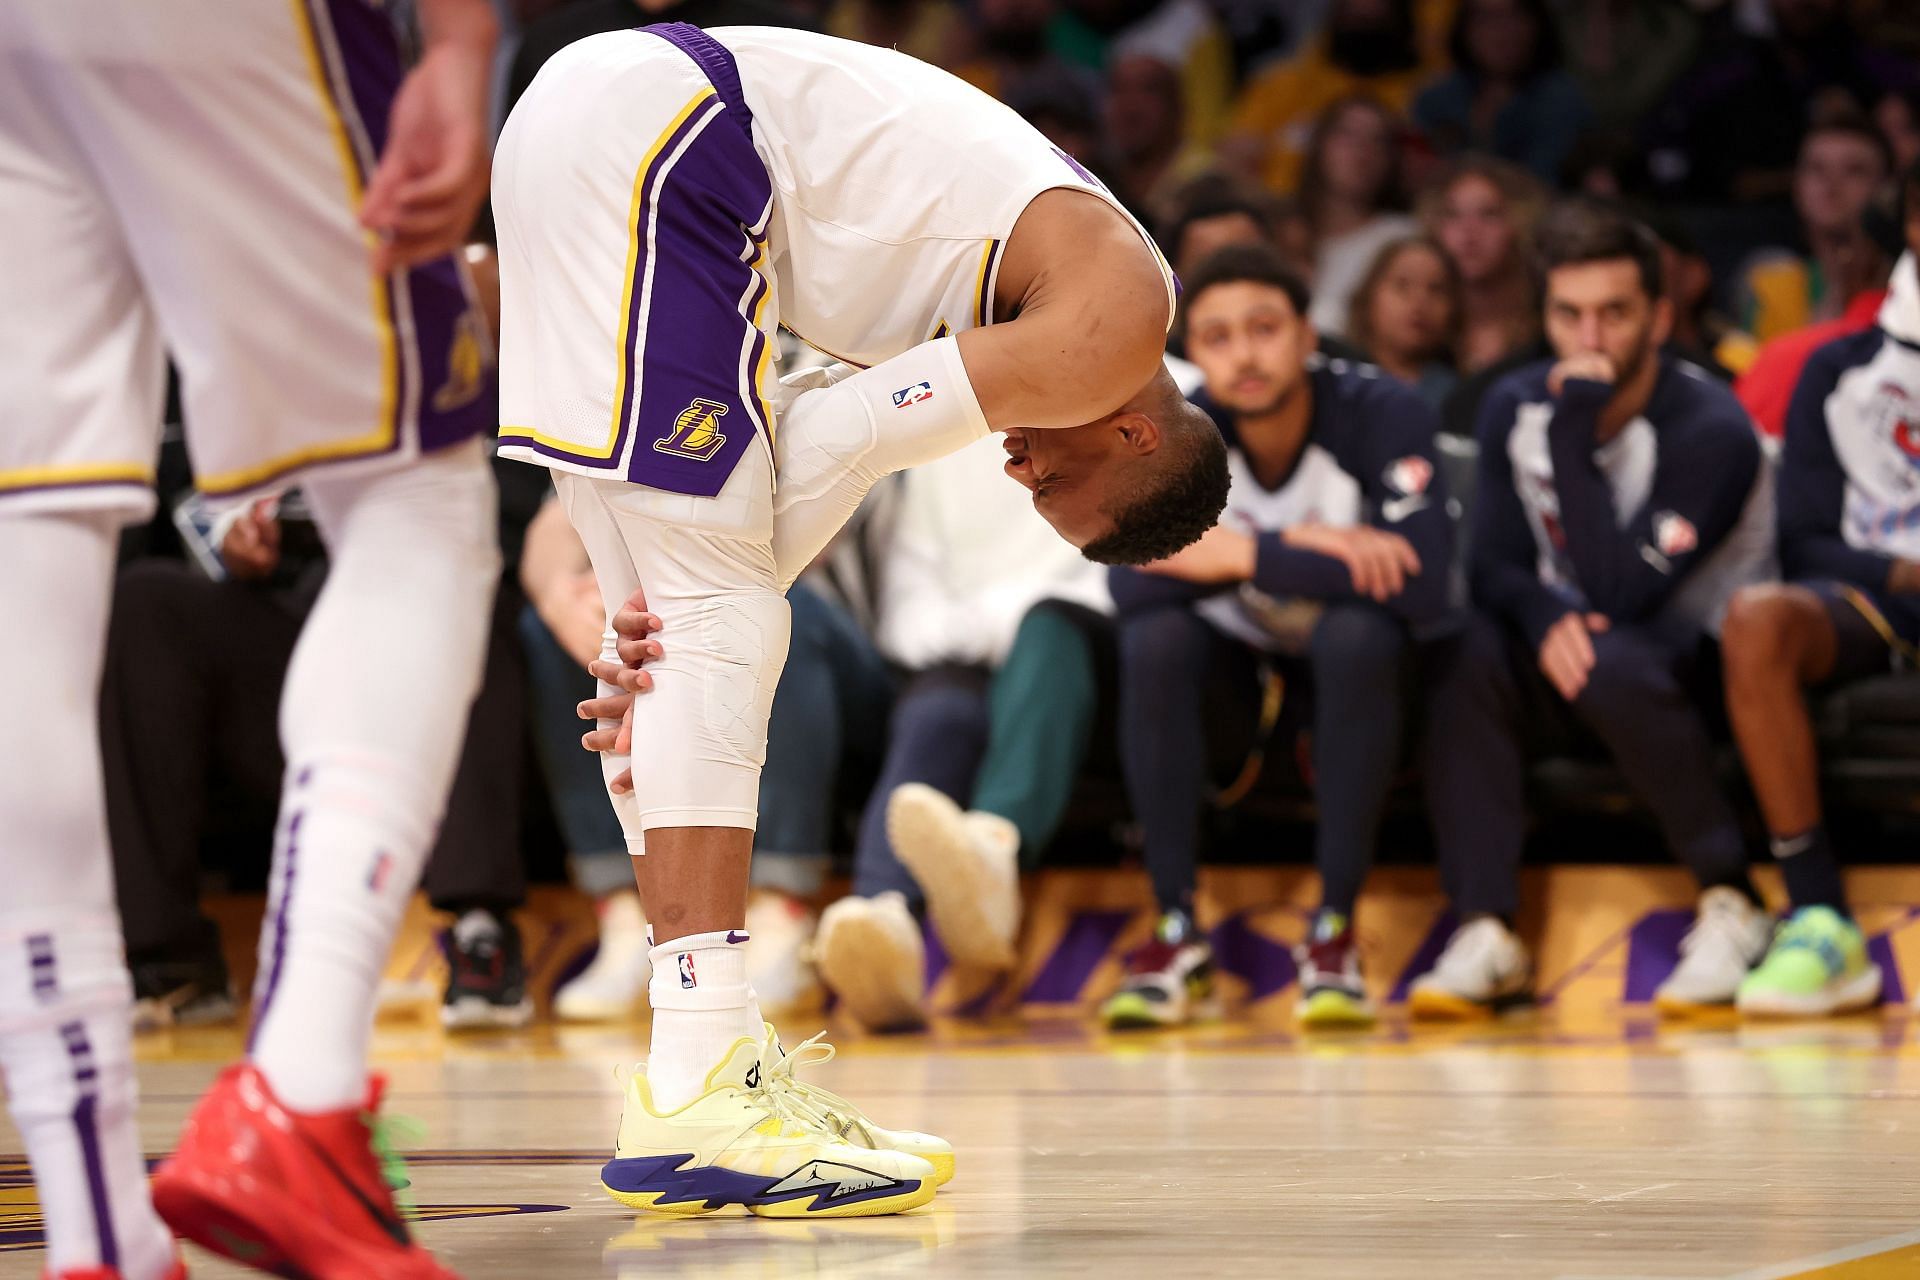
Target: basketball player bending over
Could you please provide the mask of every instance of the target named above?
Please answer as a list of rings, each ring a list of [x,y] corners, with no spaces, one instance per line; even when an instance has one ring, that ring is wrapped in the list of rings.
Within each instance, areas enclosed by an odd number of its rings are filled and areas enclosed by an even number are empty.
[[[745,980],[743,916],[769,705],[788,649],[786,589],[883,475],[952,452],[990,430],[1007,431],[1008,470],[1060,533],[1097,561],[1141,563],[1194,541],[1217,518],[1228,488],[1223,445],[1209,418],[1186,402],[1161,365],[1176,285],[1145,232],[1096,181],[1005,107],[940,71],[892,51],[786,30],[665,25],[583,39],[549,61],[507,121],[495,160],[494,205],[502,255],[502,452],[554,468],[561,501],[588,548],[611,617],[643,583],[666,645],[647,641],[657,685],[633,710],[633,736],[647,748],[633,788],[615,795],[654,932],[651,1059],[631,1081],[617,1152],[602,1181],[625,1204],[691,1214],[734,1203],[770,1216],[885,1214],[924,1203],[952,1170],[952,1148],[936,1138],[877,1129],[846,1102],[796,1081]],[[780,323],[844,363],[776,387],[770,366]],[[651,680],[617,663],[599,668],[635,688]],[[603,756],[609,779],[628,771],[629,755]]]
[[[426,53],[410,74],[385,7],[368,0],[259,4],[174,0],[160,17],[146,0],[6,0],[0,14],[0,405],[0,793],[0,1064],[46,1214],[49,1274],[62,1280],[156,1280],[183,1275],[165,1225],[264,1270],[325,1280],[428,1280],[448,1274],[410,1240],[370,1143],[366,1059],[375,989],[446,800],[467,709],[477,685],[498,563],[484,434],[490,417],[483,323],[461,269],[450,257],[485,192],[485,102],[496,25],[486,0],[421,0]],[[165,350],[179,367],[199,489],[228,501],[300,484],[329,544],[332,568],[287,672],[280,723],[287,765],[249,1063],[229,1070],[196,1109],[150,1197],[134,1112],[129,986],[116,917],[102,795],[96,705],[119,525],[150,513]]]

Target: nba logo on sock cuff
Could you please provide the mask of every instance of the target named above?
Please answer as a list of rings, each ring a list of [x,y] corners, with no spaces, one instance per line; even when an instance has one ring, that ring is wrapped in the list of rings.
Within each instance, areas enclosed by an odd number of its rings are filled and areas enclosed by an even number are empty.
[[[678,964],[680,980],[683,989],[694,988],[697,984],[693,959],[690,953],[683,952],[678,954]]]

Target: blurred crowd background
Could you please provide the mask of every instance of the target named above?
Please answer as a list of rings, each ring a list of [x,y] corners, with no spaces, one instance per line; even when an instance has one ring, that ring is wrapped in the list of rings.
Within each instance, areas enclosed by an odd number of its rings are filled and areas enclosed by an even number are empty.
[[[1154,232],[1179,274],[1191,278],[1238,246],[1263,252],[1214,283],[1298,281],[1320,363],[1368,364],[1412,391],[1445,438],[1472,439],[1489,390],[1508,372],[1549,357],[1535,230],[1558,198],[1587,195],[1616,203],[1655,232],[1675,321],[1665,350],[1728,384],[1765,435],[1780,435],[1801,365],[1818,342],[1872,325],[1904,245],[1898,178],[1920,161],[1920,13],[1881,0],[503,0],[502,117],[551,54],[584,35],[654,22],[797,26],[898,49],[948,69],[1006,103],[1105,183]],[[794,646],[776,706],[762,801],[753,930],[755,981],[768,1006],[807,998],[823,979],[868,1026],[912,1026],[922,1019],[920,918],[932,889],[936,929],[972,939],[970,962],[1011,964],[1020,872],[1060,856],[1138,857],[1142,785],[1119,756],[1150,727],[1125,731],[1128,656],[1113,601],[1127,592],[1055,539],[999,471],[991,442],[885,486],[835,551],[794,590]],[[280,770],[271,713],[294,637],[327,566],[295,495],[221,519],[200,511],[173,441],[168,446],[163,517],[129,536],[104,699],[111,811],[131,957],[147,1025],[216,1021],[237,1013],[218,934],[200,904],[209,879],[245,888],[264,876]],[[487,676],[427,891],[448,918],[449,1026],[522,1026],[534,1013],[515,916],[531,879],[567,877],[598,902],[602,942],[555,995],[553,1013],[580,1021],[628,1017],[646,991],[646,928],[622,840],[573,717],[604,622],[583,554],[538,468],[498,465],[506,558]],[[1256,804],[1268,774],[1311,796],[1310,733],[1287,718],[1252,658],[1238,695],[1247,741],[1203,745],[1202,808],[1213,815]],[[1194,950],[1190,860],[1214,855],[1217,826],[1189,813],[1194,849],[1148,858],[1167,921],[1135,968],[1166,989],[1203,986],[1208,957]],[[941,919],[942,841],[959,838],[1006,883]],[[1197,396],[1226,376],[1179,327],[1168,355]],[[1309,837],[1260,836],[1262,856],[1306,860]],[[490,268],[484,224],[469,255],[484,295]],[[829,906],[825,891],[850,870],[853,894]],[[900,963],[873,978],[875,947]]]

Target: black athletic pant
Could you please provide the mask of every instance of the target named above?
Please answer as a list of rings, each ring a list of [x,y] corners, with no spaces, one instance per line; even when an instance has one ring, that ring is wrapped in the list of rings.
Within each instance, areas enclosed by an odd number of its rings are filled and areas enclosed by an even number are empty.
[[[1161,910],[1192,909],[1203,809],[1216,786],[1230,784],[1256,745],[1266,745],[1270,756],[1285,755],[1299,727],[1312,724],[1312,768],[1319,822],[1315,848],[1325,908],[1349,915],[1371,864],[1384,805],[1401,756],[1415,648],[1404,622],[1384,609],[1368,604],[1339,604],[1323,612],[1304,658],[1276,659],[1287,686],[1282,713],[1266,744],[1258,744],[1262,698],[1262,656],[1181,605],[1152,609],[1120,620],[1120,753],[1131,804],[1143,830],[1146,860]],[[1284,767],[1270,757],[1267,769]]]
[[[1518,875],[1526,828],[1525,777],[1529,757],[1566,752],[1597,740],[1618,766],[1636,796],[1651,809],[1669,849],[1690,868],[1702,886],[1746,886],[1748,857],[1731,804],[1718,785],[1708,725],[1694,696],[1699,654],[1661,642],[1639,628],[1619,627],[1591,638],[1598,661],[1581,695],[1569,705],[1550,684],[1520,634],[1491,618],[1476,614],[1461,633],[1437,645],[1423,757],[1427,796],[1443,882],[1460,915],[1492,914],[1511,920],[1518,908]]]
[[[257,833],[262,859],[269,853],[283,766],[278,734],[279,693],[300,626],[317,593],[318,581],[287,591],[211,581],[181,561],[140,560],[121,572],[116,588],[101,705],[106,791],[118,897],[130,959],[187,961],[218,950],[215,929],[199,909],[202,839],[214,831]],[[513,622],[513,600],[496,609],[482,689],[475,704],[443,828],[425,874],[425,888],[436,906],[512,908],[525,900],[525,875],[519,840],[524,730],[524,672]]]

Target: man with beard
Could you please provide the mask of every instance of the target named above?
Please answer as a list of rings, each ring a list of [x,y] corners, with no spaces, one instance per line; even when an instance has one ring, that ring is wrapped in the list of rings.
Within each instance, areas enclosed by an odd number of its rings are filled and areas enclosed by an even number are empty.
[[[1579,200],[1553,210],[1538,233],[1546,295],[1546,331],[1557,357],[1522,368],[1494,387],[1482,411],[1470,578],[1476,615],[1443,657],[1430,708],[1425,779],[1442,874],[1462,923],[1432,971],[1413,985],[1415,1016],[1475,1016],[1527,997],[1531,982],[1527,953],[1511,932],[1525,825],[1524,780],[1528,755],[1596,742],[1609,753],[1702,889],[1698,919],[1657,999],[1666,1012],[1728,1003],[1768,940],[1768,920],[1747,874],[1747,856],[1735,816],[1715,777],[1713,749],[1697,689],[1713,690],[1714,637],[1732,591],[1771,574],[1771,496],[1759,442],[1743,410],[1723,386],[1699,369],[1659,353],[1673,320],[1662,286],[1660,248],[1652,232],[1607,206]]]
[[[1317,357],[1307,289],[1270,247],[1235,245],[1206,260],[1187,282],[1184,317],[1187,350],[1207,378],[1201,399],[1229,441],[1228,512],[1199,543],[1140,572],[1115,571],[1111,585],[1120,617],[1120,756],[1161,914],[1153,938],[1129,957],[1129,977],[1104,1014],[1115,1027],[1177,1025],[1209,994],[1211,954],[1192,917],[1203,806],[1230,806],[1252,789],[1262,755],[1287,756],[1298,731],[1311,727],[1311,775],[1319,807],[1316,855],[1323,881],[1323,904],[1300,956],[1303,1025],[1364,1025],[1373,1019],[1350,923],[1402,747],[1418,634],[1446,615],[1451,532],[1434,451],[1435,417],[1415,393],[1376,369]]]

